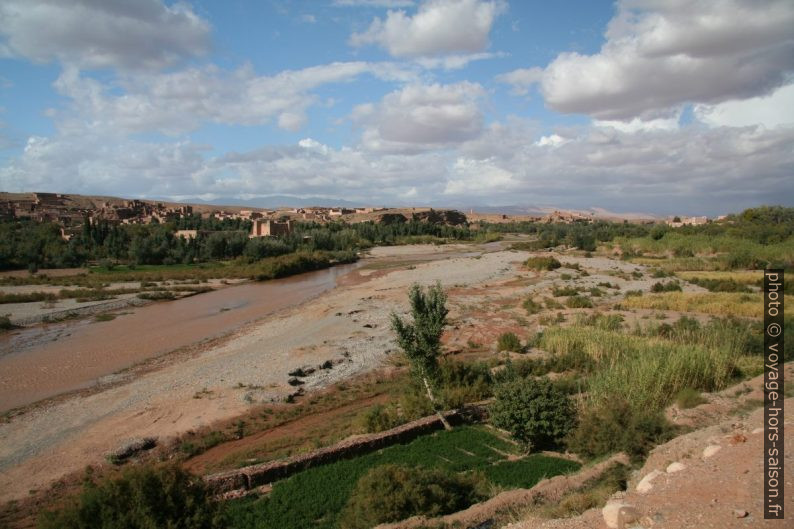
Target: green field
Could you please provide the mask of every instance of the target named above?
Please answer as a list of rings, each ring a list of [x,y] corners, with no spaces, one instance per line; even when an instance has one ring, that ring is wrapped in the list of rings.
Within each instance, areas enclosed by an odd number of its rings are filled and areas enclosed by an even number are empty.
[[[372,467],[389,463],[401,465],[441,468],[455,472],[480,471],[495,485],[509,488],[530,487],[543,478],[577,470],[579,465],[571,461],[536,455],[514,461],[506,461],[509,456],[520,452],[516,446],[483,427],[462,427],[421,437],[408,444],[393,446],[371,454],[310,469],[276,483],[269,497],[244,499],[229,503],[227,508],[228,526],[235,528],[263,528],[286,529],[333,528],[338,526],[338,517],[358,479]]]

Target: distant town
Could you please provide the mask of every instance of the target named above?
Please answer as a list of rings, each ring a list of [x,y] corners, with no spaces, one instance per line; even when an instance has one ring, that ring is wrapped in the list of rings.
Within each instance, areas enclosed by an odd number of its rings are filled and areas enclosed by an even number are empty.
[[[175,221],[187,216],[213,217],[221,221],[227,219],[251,221],[250,237],[265,237],[289,234],[293,222],[316,222],[321,224],[339,220],[350,222],[373,221],[379,223],[406,222],[412,217],[426,220],[433,210],[429,208],[341,207],[316,207],[267,209],[239,206],[223,206],[188,204],[155,201],[41,192],[25,193],[0,193],[0,220],[31,220],[39,222],[53,222],[60,225],[63,239],[68,240],[79,231],[85,222],[94,223],[102,221],[112,224],[161,224]],[[480,214],[471,209],[468,215],[452,210],[441,210],[443,223],[455,225],[478,221],[497,222],[530,221],[548,223],[589,223],[597,218],[591,213],[556,210],[541,216],[494,214]],[[681,217],[668,217],[664,222],[671,227],[706,224],[712,220],[705,216]],[[189,239],[197,236],[197,230],[178,230],[176,234]],[[650,223],[659,222],[653,219],[632,219],[633,222]],[[714,220],[723,220],[723,215]]]

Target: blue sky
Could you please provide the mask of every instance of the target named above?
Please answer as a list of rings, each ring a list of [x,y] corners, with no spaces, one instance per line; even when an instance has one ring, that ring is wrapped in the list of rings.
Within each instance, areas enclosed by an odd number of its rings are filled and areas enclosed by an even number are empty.
[[[465,0],[192,1],[126,0],[51,2],[43,0],[7,0],[0,5],[0,190],[37,190],[120,196],[250,200],[271,195],[350,200],[368,204],[399,205],[552,207],[671,214],[720,214],[764,203],[794,204],[794,4],[788,1],[715,0],[706,2],[631,0],[612,2]]]

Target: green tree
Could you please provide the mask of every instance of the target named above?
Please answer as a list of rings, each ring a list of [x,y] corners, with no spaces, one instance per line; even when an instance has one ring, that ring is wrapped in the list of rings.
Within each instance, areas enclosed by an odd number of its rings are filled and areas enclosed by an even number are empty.
[[[528,447],[541,450],[556,447],[574,425],[576,416],[575,410],[567,395],[553,386],[549,380],[528,378],[509,381],[497,387],[494,392],[496,399],[490,410],[491,421],[494,426],[507,430]]]
[[[39,519],[39,529],[146,529],[158,527],[174,529],[215,529],[223,526],[218,506],[211,501],[206,486],[202,480],[191,475],[174,464],[163,467],[144,466],[130,468],[118,478],[105,480],[97,484],[90,481],[86,483],[81,494],[61,511],[43,513]]]
[[[373,468],[358,481],[340,518],[340,526],[344,529],[366,529],[385,522],[395,522],[414,515],[437,516],[454,512],[464,509],[484,498],[485,480],[479,475],[460,475],[441,469],[410,468],[389,464]]]
[[[441,286],[438,282],[425,293],[419,285],[413,284],[409,292],[409,297],[413,322],[404,321],[395,313],[391,313],[391,325],[397,336],[398,343],[408,358],[413,373],[423,384],[429,399],[446,429],[451,428],[443,416],[433,391],[438,382],[439,374],[438,358],[441,353],[441,337],[448,312],[445,306],[447,297]]]

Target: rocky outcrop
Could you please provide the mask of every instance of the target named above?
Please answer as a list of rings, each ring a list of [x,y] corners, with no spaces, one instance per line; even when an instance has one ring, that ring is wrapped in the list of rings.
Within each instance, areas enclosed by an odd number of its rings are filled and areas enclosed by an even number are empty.
[[[394,224],[399,224],[407,222],[408,218],[399,213],[386,213],[379,215],[376,219],[377,224],[383,224],[387,225]]]
[[[419,212],[413,214],[413,221],[424,222],[435,224],[444,224],[454,226],[467,224],[467,219],[466,215],[456,210],[435,210],[431,209],[428,211]]]

